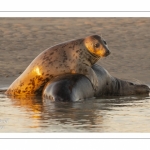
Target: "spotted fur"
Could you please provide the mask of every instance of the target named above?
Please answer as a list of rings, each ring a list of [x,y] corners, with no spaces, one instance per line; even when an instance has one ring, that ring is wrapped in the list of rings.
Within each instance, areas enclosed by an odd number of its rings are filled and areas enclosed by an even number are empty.
[[[10,86],[6,92],[7,95],[35,95],[40,94],[44,85],[54,77],[57,76],[64,74],[72,73],[83,74],[87,76],[92,83],[92,84],[95,90],[98,82],[96,74],[94,72],[91,67],[93,64],[97,62],[100,57],[105,57],[110,54],[110,52],[106,44],[106,43],[100,36],[96,35],[93,35],[88,37],[70,41],[65,42],[54,46],[47,49],[37,56],[26,69]],[[96,44],[100,46],[99,47],[95,46]]]

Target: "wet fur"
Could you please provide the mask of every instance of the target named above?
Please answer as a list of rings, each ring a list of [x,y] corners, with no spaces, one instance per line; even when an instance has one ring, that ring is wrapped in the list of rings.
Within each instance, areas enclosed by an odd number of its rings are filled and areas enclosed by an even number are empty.
[[[50,82],[48,82],[43,91],[43,98],[55,101],[76,101],[80,100],[94,97],[109,96],[124,96],[135,95],[139,95],[143,94],[148,95],[150,91],[150,89],[147,85],[141,84],[141,85],[130,82],[116,78],[110,75],[107,70],[106,70],[102,67],[96,64],[92,66],[92,68],[95,72],[98,78],[98,88],[95,92],[90,81],[86,76],[78,74],[74,75],[59,76]]]

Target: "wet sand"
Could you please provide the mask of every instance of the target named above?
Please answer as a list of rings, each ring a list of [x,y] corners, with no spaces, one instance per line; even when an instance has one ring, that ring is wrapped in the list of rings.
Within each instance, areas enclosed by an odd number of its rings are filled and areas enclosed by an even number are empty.
[[[87,36],[94,34],[101,34],[105,40],[106,40],[111,51],[111,55],[105,59],[101,59],[98,63],[108,70],[110,74],[118,78],[131,80],[136,79],[149,84],[150,82],[150,29],[149,31],[150,23],[150,18],[0,18],[0,72],[0,87],[8,85],[16,78],[20,75],[35,57],[41,52],[49,47],[54,45],[68,40],[75,39]]]

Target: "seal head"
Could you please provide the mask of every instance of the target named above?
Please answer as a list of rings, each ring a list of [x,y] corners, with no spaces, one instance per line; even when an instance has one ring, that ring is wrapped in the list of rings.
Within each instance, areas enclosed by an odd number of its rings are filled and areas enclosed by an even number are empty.
[[[86,38],[85,38],[84,42],[85,46],[92,55],[99,58],[101,57],[105,57],[109,55],[110,54],[110,50],[108,48],[106,41],[101,37],[97,35],[92,35],[94,36],[90,36]]]

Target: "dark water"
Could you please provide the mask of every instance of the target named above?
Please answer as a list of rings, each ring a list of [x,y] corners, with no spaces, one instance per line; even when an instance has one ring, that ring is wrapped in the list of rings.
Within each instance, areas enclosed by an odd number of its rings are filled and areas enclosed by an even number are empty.
[[[10,132],[8,133],[17,132],[70,132],[100,132],[98,133],[107,132],[111,133],[122,132],[150,132],[150,97],[139,96],[117,97],[105,97],[97,99],[92,99],[76,102],[54,102],[47,100],[42,100],[41,98],[19,99],[11,99],[2,93],[0,95],[0,132]]]

